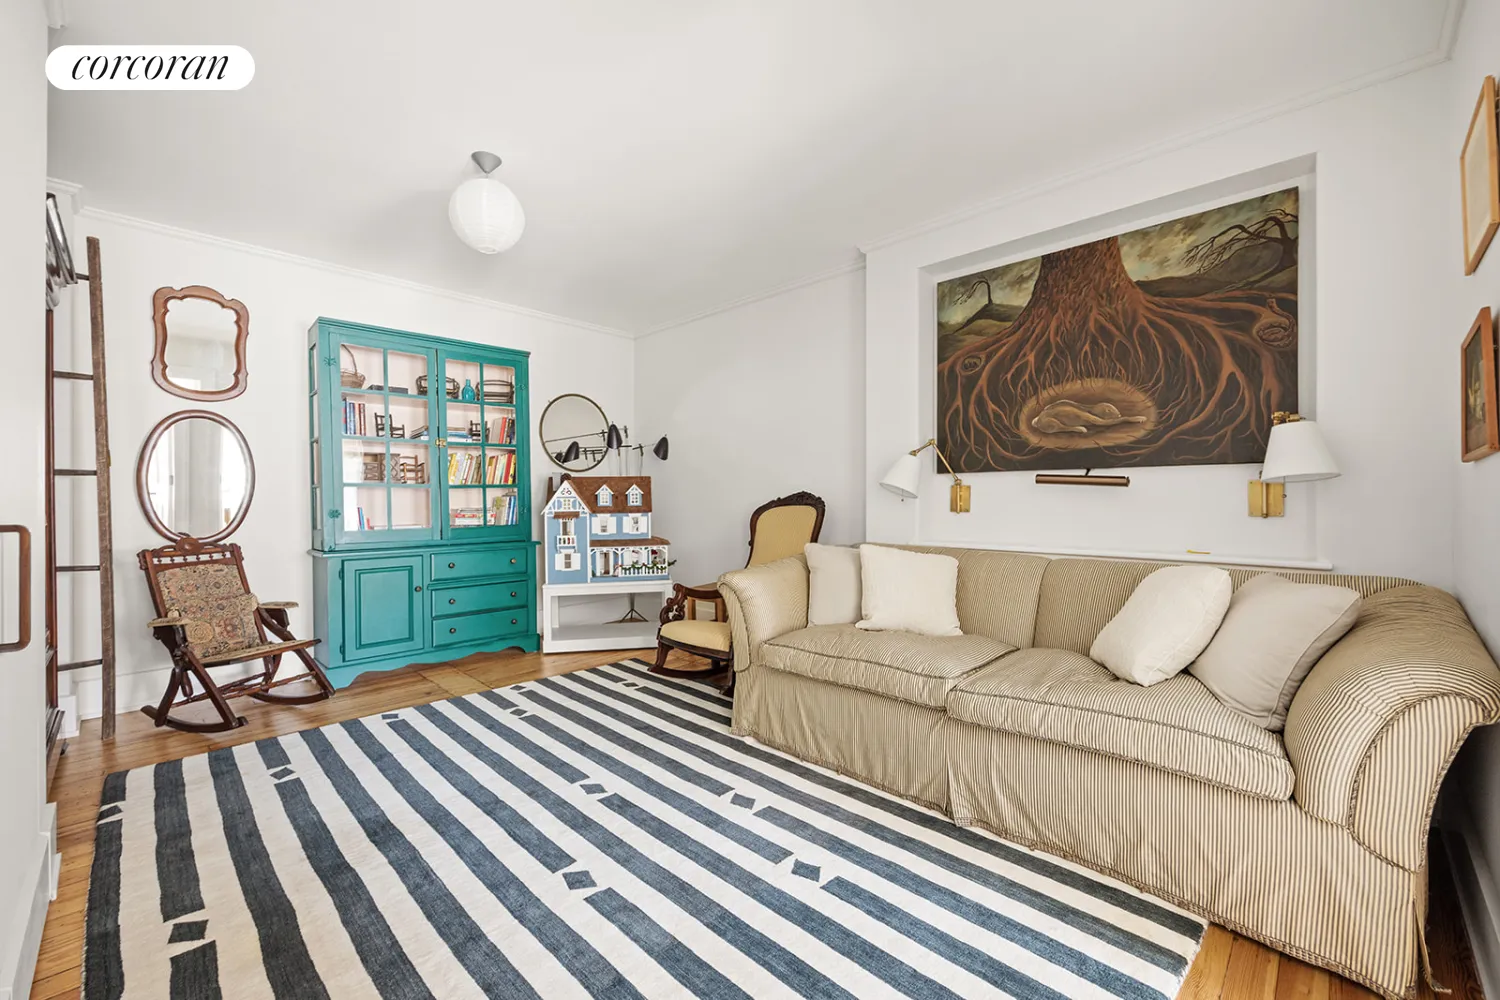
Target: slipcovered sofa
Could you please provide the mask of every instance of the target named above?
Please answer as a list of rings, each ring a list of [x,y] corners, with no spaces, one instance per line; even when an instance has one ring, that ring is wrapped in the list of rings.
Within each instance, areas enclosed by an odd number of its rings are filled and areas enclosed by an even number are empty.
[[[1500,673],[1454,597],[1404,579],[1287,572],[1289,580],[1347,585],[1365,598],[1356,625],[1320,659],[1292,702],[1283,733],[1268,732],[1227,708],[1188,672],[1146,688],[1120,680],[1086,656],[1095,637],[1157,563],[1047,557],[996,551],[919,548],[959,559],[957,606],[963,636],[937,638],[902,632],[863,632],[849,625],[807,627],[808,569],[800,556],[729,573],[719,580],[731,620],[736,687],[733,731],[1027,845],[1077,861],[1395,998],[1412,995],[1424,970],[1428,827],[1440,781],[1470,729],[1500,720]],[[1236,588],[1260,571],[1231,569]]]

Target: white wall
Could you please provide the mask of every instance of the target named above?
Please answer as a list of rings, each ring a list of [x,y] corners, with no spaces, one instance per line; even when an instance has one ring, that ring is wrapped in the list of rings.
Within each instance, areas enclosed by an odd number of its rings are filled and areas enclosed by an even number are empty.
[[[0,997],[28,995],[50,884],[50,810],[45,808],[44,743],[43,527],[43,257],[39,239],[43,236],[46,150],[46,82],[40,70],[48,46],[41,0],[8,0],[0,5],[0,183],[0,317],[4,317],[5,392],[0,393],[0,426],[6,427],[6,474],[0,477],[0,522],[28,526],[34,537],[32,572],[33,633],[28,649],[0,655],[3,694],[0,698]],[[4,641],[15,639],[17,556],[9,550],[0,564],[5,610]]]
[[[1500,315],[1500,242],[1493,244],[1474,275],[1463,277],[1458,154],[1484,75],[1500,74],[1500,0],[1467,0],[1440,115],[1444,128],[1440,149],[1446,170],[1438,208],[1445,227],[1438,255],[1446,280],[1435,297],[1434,324],[1442,329],[1445,392],[1438,405],[1449,411],[1458,411],[1459,347],[1480,308],[1487,306]],[[1500,882],[1500,794],[1495,787],[1500,771],[1500,726],[1475,732],[1454,765],[1446,811],[1459,828],[1473,867],[1475,893],[1464,899],[1466,915],[1488,995],[1500,989]],[[1496,583],[1496,568],[1500,563],[1500,456],[1466,464],[1459,461],[1458,422],[1453,412],[1442,449],[1454,487],[1452,512],[1454,588],[1493,654],[1500,654],[1500,587]]]
[[[246,435],[256,462],[256,493],[247,518],[232,540],[243,546],[251,585],[262,599],[299,601],[291,623],[296,634],[310,634],[313,598],[310,547],[307,382],[307,331],[319,315],[531,351],[534,497],[540,495],[550,472],[535,439],[536,423],[547,400],[563,392],[582,392],[599,400],[613,420],[634,424],[634,345],[624,336],[568,321],[131,220],[85,209],[76,220],[80,233],[100,237],[103,262],[115,544],[119,711],[133,711],[162,695],[167,655],[144,625],[154,615],[135,553],[165,543],[149,527],[138,507],[134,478],[140,446],[155,423],[172,412],[205,406],[233,420]],[[153,347],[152,296],[157,287],[204,284],[245,303],[249,311],[248,387],[242,396],[220,403],[201,404],[171,395],[156,386],[148,371]],[[91,594],[82,593],[67,660],[95,656]],[[99,684],[87,670],[75,674],[82,718],[99,714]],[[87,343],[86,315],[78,308],[71,324],[75,345]],[[91,524],[72,548],[81,556],[93,551]],[[93,464],[87,453],[71,459],[59,453],[59,464]],[[87,434],[74,437],[88,446]]]
[[[1246,484],[1256,473],[1254,466],[1125,470],[1133,480],[1129,489],[1036,486],[1030,472],[971,475],[973,514],[952,515],[933,463],[924,463],[927,481],[921,500],[905,503],[867,482],[867,527],[873,539],[1185,557],[1194,549],[1224,560],[1320,565],[1407,575],[1441,585],[1450,581],[1450,533],[1446,517],[1452,413],[1449,333],[1433,320],[1431,289],[1449,263],[1449,221],[1439,210],[1438,193],[1451,185],[1452,158],[1439,140],[1446,124],[1431,111],[1441,103],[1445,74],[1427,70],[1030,197],[943,228],[867,251],[866,464],[873,472],[933,433],[932,284],[941,278],[1122,231],[1312,176],[1304,192],[1301,412],[1318,418],[1343,470],[1341,480],[1290,486],[1286,519],[1251,520],[1246,514]]]
[[[672,541],[675,581],[700,585],[745,562],[748,516],[761,502],[799,490],[814,492],[828,503],[822,540],[839,544],[864,538],[863,388],[864,274],[857,269],[645,337],[636,343],[638,440],[649,444],[668,434],[672,453],[665,464],[646,457],[658,516],[654,528]]]

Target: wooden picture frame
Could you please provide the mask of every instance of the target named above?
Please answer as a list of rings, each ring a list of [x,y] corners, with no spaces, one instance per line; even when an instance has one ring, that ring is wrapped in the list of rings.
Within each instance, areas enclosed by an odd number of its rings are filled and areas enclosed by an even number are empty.
[[[1485,306],[1479,313],[1463,343],[1461,351],[1461,450],[1463,462],[1471,462],[1500,451],[1500,414],[1497,410],[1497,391],[1496,332],[1490,308]]]
[[[1497,87],[1495,76],[1487,76],[1482,84],[1480,96],[1472,116],[1460,156],[1460,173],[1463,219],[1465,275],[1473,274],[1500,226],[1500,136],[1497,124]]]
[[[155,343],[151,369],[153,380],[163,390],[180,397],[202,402],[222,401],[236,397],[244,392],[248,381],[246,351],[249,323],[248,309],[240,300],[227,298],[210,286],[192,285],[180,288],[160,287],[153,295],[153,321],[155,332]],[[167,316],[170,304],[175,300],[194,298],[210,301],[234,313],[236,322],[236,333],[234,345],[235,369],[232,382],[227,388],[216,390],[202,390],[186,388],[175,383],[169,378],[166,357],[168,339]]]

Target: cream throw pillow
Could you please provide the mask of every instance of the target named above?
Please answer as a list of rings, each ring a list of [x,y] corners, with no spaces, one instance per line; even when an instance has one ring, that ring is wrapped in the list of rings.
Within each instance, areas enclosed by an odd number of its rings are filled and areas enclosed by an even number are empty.
[[[1357,592],[1349,588],[1318,584],[1299,584],[1270,573],[1253,577],[1236,591],[1219,632],[1189,670],[1227,706],[1269,731],[1282,731],[1292,699],[1320,657],[1353,626],[1363,601]]]
[[[1208,566],[1172,566],[1157,570],[1142,580],[1118,614],[1107,624],[1094,641],[1089,655],[1118,677],[1146,686],[1168,679],[1185,669],[1209,644],[1224,617],[1231,600],[1232,582],[1226,570]]]
[[[902,630],[937,636],[961,635],[956,607],[958,561],[950,556],[909,552],[887,547],[864,544],[859,547],[861,571],[863,619],[856,623],[858,628],[868,630]]]
[[[860,619],[862,606],[861,569],[860,554],[858,548],[810,543],[803,550],[809,569],[809,599],[808,626],[856,623]]]

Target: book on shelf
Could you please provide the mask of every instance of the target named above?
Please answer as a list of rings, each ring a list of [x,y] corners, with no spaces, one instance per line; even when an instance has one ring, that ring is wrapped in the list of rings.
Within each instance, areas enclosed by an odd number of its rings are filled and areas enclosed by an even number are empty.
[[[515,418],[511,416],[502,416],[489,419],[485,437],[488,443],[511,446],[515,444]]]
[[[491,525],[514,525],[518,523],[518,517],[519,505],[517,496],[513,492],[492,498],[487,517],[487,523]]]

